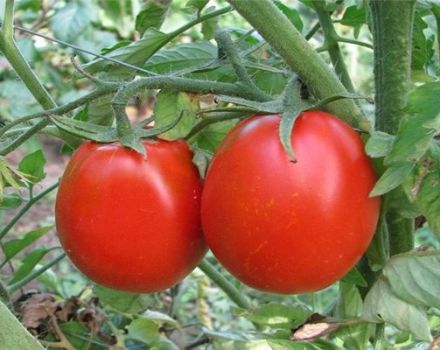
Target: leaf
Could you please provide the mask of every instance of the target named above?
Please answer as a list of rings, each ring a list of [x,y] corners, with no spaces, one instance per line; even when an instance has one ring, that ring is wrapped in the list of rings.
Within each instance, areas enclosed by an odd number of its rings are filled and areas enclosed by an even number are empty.
[[[27,155],[20,161],[18,169],[19,171],[28,176],[28,180],[34,183],[41,181],[45,176],[44,167],[46,160],[43,152],[41,149]]]
[[[0,324],[2,325],[0,328],[0,343],[4,349],[15,349],[38,350],[42,350],[44,349],[40,344],[21,324],[18,320],[8,309],[1,301],[0,304]]]
[[[292,147],[292,131],[295,123],[297,119],[301,113],[301,110],[297,110],[292,108],[287,111],[283,113],[279,127],[279,138],[282,145],[284,149],[288,155],[291,161],[296,162],[297,160]]]
[[[373,189],[370,193],[370,197],[379,196],[384,194],[396,188],[404,182],[414,168],[414,164],[406,162],[406,163],[393,165],[386,170],[375,185]]]
[[[161,334],[159,327],[156,323],[146,319],[134,319],[127,327],[128,333],[127,337],[145,343],[149,345],[151,349],[166,350],[179,350],[179,348],[170,340]]]
[[[195,9],[200,13],[207,4],[208,4],[209,0],[189,0],[186,5],[186,7],[190,7]]]
[[[440,237],[440,154],[440,146],[438,145],[432,144],[430,151],[424,159],[417,165],[416,169],[408,180],[404,187],[409,198],[413,200],[427,220],[430,227],[437,237]]]
[[[140,315],[141,318],[151,321],[160,326],[165,325],[172,326],[170,327],[177,328],[178,326],[178,322],[174,319],[166,314],[157,311],[147,310]]]
[[[2,201],[0,201],[0,210],[14,209],[18,207],[22,204],[23,200],[22,199],[18,194],[14,193],[15,194],[6,195],[4,196]]]
[[[30,245],[36,241],[41,237],[50,231],[54,226],[49,226],[47,227],[43,227],[29,232],[25,234],[23,238],[10,240],[4,243],[4,247],[3,248],[5,255],[8,260],[12,258],[22,250]]]
[[[298,30],[298,31],[302,32],[304,26],[301,18],[297,11],[293,8],[291,8],[285,5],[280,1],[276,0],[275,4],[283,13],[289,20]]]
[[[389,154],[392,148],[395,137],[384,132],[378,131],[373,131],[370,136],[366,144],[365,148],[366,152],[370,157],[375,158],[379,158],[384,157]]]
[[[261,306],[255,310],[249,311],[242,311],[240,315],[250,320],[250,321],[276,329],[290,329],[295,328],[304,323],[308,317],[313,313],[301,306],[286,305],[273,302],[262,306]]]
[[[101,1],[99,3],[100,8],[102,9],[100,18],[101,24],[104,28],[112,30],[117,31],[121,37],[125,38],[130,37],[134,29],[134,14],[137,13],[137,9],[138,5],[134,1],[128,0],[107,0]]]
[[[164,21],[169,7],[171,4],[171,0],[147,0],[142,9],[136,17],[136,21],[135,28],[142,36],[146,30],[150,28],[154,28],[159,29]]]
[[[41,261],[44,256],[53,249],[41,248],[37,248],[39,249],[34,250],[25,256],[22,260],[19,269],[15,272],[14,276],[8,284],[11,285],[20,280],[21,280],[31,273],[35,266]]]
[[[159,92],[156,99],[156,103],[154,111],[155,119],[155,127],[161,127],[169,124],[174,120],[182,113],[183,113],[182,117],[175,127],[165,133],[161,134],[161,138],[168,140],[173,140],[186,136],[196,122],[196,114],[199,110],[199,99],[196,95],[192,95],[181,92],[171,92],[163,90]]]
[[[408,115],[401,123],[396,138],[392,151],[385,159],[386,164],[398,163],[408,161],[415,162],[421,159],[429,148],[434,136],[440,132],[440,105],[437,98],[440,94],[440,82],[434,82],[432,83],[427,83],[412,90],[409,95],[407,105],[405,109]]]
[[[217,148],[217,147],[226,135],[234,126],[237,123],[238,119],[234,119],[215,123],[203,128],[196,136],[194,139],[194,141],[199,148],[206,151],[211,154],[213,154]]]
[[[401,299],[414,305],[429,308],[431,307],[440,308],[440,300],[438,296],[440,295],[440,251],[433,252],[411,253],[398,255],[391,258],[383,270],[383,275],[388,281],[394,293]]]
[[[424,341],[431,341],[430,329],[424,306],[434,306],[439,304],[438,297],[440,290],[439,276],[440,272],[440,253],[436,252],[403,254],[392,257],[385,266],[382,274],[368,293],[365,299],[363,317],[367,321],[378,323],[383,321],[388,322],[403,330],[409,331],[417,338]]]
[[[363,287],[367,287],[368,285],[364,278],[357,268],[355,267],[347,273],[341,280],[341,282],[347,283]]]
[[[162,74],[177,74],[188,73],[192,71],[206,66],[216,60],[217,56],[217,48],[209,42],[205,41],[198,41],[193,43],[176,45],[175,47],[161,50],[151,57],[144,66],[145,69]]]
[[[215,32],[217,30],[218,26],[218,17],[213,17],[213,18],[206,20],[202,22],[202,27],[201,31],[203,35],[204,40],[210,40],[214,38]],[[207,14],[210,12],[216,11],[214,6],[209,8],[204,12]]]
[[[431,42],[431,48],[428,48],[429,42],[425,36],[424,31],[428,26],[424,19],[423,19],[421,11],[416,11],[414,17],[413,31],[412,40],[412,51],[411,66],[412,70],[425,71],[426,65],[430,61],[433,51]]]
[[[351,6],[347,7],[341,20],[341,24],[343,25],[350,26],[354,28],[354,35],[356,39],[359,35],[361,28],[365,23],[366,25],[366,7]]]
[[[153,28],[151,28],[146,31],[141,39],[127,46],[122,47],[115,50],[105,56],[115,59],[140,67],[157,51],[169,41],[171,37],[167,34],[165,34]],[[85,67],[89,73],[94,74],[98,72],[111,72],[115,75],[128,74],[136,73],[129,68],[120,66],[112,62],[106,61],[102,59],[98,59],[85,66]]]
[[[151,305],[155,302],[152,294],[139,294],[124,292],[117,291],[97,285],[95,285],[93,289],[95,294],[97,295],[103,304],[109,305],[113,308],[121,312],[135,314],[144,311]]]
[[[97,20],[98,10],[94,3],[86,0],[73,0],[66,3],[66,5],[56,10],[55,14],[50,18],[50,25],[55,37],[65,41],[71,42],[76,40],[91,22]]]
[[[266,341],[272,350],[341,350],[343,349],[329,342],[324,341],[320,340],[313,342],[307,342],[291,341],[283,339],[267,339]]]

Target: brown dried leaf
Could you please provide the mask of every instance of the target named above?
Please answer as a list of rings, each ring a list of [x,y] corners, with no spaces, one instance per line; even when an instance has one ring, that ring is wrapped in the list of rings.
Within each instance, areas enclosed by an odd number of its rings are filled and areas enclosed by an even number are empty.
[[[292,340],[313,340],[317,339],[334,331],[342,325],[341,323],[333,323],[321,322],[319,323],[305,324],[295,331],[292,336]]]
[[[47,319],[53,316],[58,307],[58,303],[52,295],[48,294],[33,294],[26,300],[20,305],[21,321],[24,326],[29,329],[34,329],[38,328],[41,324],[47,322]]]

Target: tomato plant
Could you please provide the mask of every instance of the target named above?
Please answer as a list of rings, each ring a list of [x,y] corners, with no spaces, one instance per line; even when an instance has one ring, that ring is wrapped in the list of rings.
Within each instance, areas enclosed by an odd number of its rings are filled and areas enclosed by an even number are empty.
[[[361,139],[351,127],[330,114],[318,111],[309,111],[302,114],[297,120],[291,136],[292,145],[297,157],[297,163],[292,162],[280,143],[278,135],[280,116],[255,116],[240,123],[227,135],[214,157],[207,175],[202,200],[202,222],[208,245],[222,264],[238,278],[250,286],[267,291],[281,293],[301,293],[319,290],[333,283],[349,271],[365,252],[373,236],[379,215],[380,199],[368,196],[376,181],[374,169],[364,151]]]
[[[185,142],[180,140],[172,142],[160,140],[143,142],[147,155],[146,159],[140,154],[116,144],[102,145],[88,141],[80,147],[69,162],[61,182],[56,203],[56,224],[61,243],[75,266],[91,279],[103,285],[117,289],[135,292],[156,292],[170,287],[191,272],[203,256],[206,250],[200,227],[199,213],[201,189],[201,182],[196,168],[191,161],[192,154]]]

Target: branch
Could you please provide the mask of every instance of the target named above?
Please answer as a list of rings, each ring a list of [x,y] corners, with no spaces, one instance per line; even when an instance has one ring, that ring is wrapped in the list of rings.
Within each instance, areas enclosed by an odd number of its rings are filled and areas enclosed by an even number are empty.
[[[242,83],[255,90],[255,92],[262,96],[260,98],[269,100],[271,97],[257,87],[250,77],[244,66],[238,53],[227,31],[223,30],[215,32],[215,39],[218,43],[219,49],[223,51],[232,65],[235,72],[238,78]]]
[[[343,85],[333,71],[329,68],[320,55],[316,52],[287,18],[276,6],[271,0],[227,0],[265,39],[284,59],[289,66],[297,73],[304,83],[310,87],[312,91],[319,100],[330,96],[343,94],[347,92]],[[361,123],[363,129],[370,129],[369,122],[365,119],[356,103],[350,100],[341,100],[329,104],[328,110],[354,126],[359,126]],[[305,57],[307,61],[304,62]]]
[[[16,214],[0,232],[0,238],[1,240],[18,221],[34,204],[45,196],[52,191],[58,187],[58,183],[55,183],[47,188],[43,191],[38,194],[28,201],[24,207]]]
[[[350,77],[341,52],[338,42],[339,37],[336,32],[331,19],[329,12],[325,8],[325,3],[320,0],[313,0],[312,3],[317,14],[319,19],[320,24],[324,34],[325,39],[324,46],[328,52],[330,56],[333,65],[337,74],[348,91],[352,92],[356,91]]]
[[[233,284],[229,282],[227,278],[223,276],[220,272],[216,270],[214,266],[207,261],[205,258],[198,266],[209,278],[217,284],[219,288],[223,290],[228,297],[238,306],[244,309],[248,310],[252,309],[252,305],[246,296],[236,288]]]

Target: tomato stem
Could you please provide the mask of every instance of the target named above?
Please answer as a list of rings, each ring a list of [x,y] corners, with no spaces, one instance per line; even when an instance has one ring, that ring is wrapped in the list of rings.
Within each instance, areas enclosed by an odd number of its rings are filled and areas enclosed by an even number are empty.
[[[378,130],[392,134],[396,134],[401,120],[405,115],[404,108],[408,91],[410,87],[411,67],[412,37],[415,0],[402,1],[384,0],[371,0],[370,3],[374,42],[374,56],[376,116],[376,126]],[[392,209],[385,210],[384,214],[388,226],[390,251],[391,255],[408,251],[413,248],[414,225],[413,220],[404,218],[400,215],[399,209]]]
[[[325,2],[318,0],[313,0],[312,3],[317,14],[323,31],[325,40],[324,45],[329,54],[332,63],[338,76],[339,76],[346,89],[351,92],[356,91],[350,77],[341,52],[338,42],[339,37],[335,30],[331,17],[329,13],[325,8]]]
[[[244,309],[248,310],[252,310],[252,305],[248,298],[231,283],[229,282],[227,278],[222,275],[206,258],[198,266],[205,274],[207,276],[220,287],[231,300],[238,306]]]
[[[257,1],[249,0],[228,0],[235,8],[266,40],[285,60],[286,62],[300,77],[311,89],[318,99],[322,99],[334,95],[338,95],[347,93],[347,91],[336,75],[327,65],[322,58],[310,45],[282,12],[276,6],[271,0],[261,0]],[[356,103],[351,100],[339,100],[328,105],[328,110],[354,126],[358,127],[360,123],[367,124],[365,119]]]

